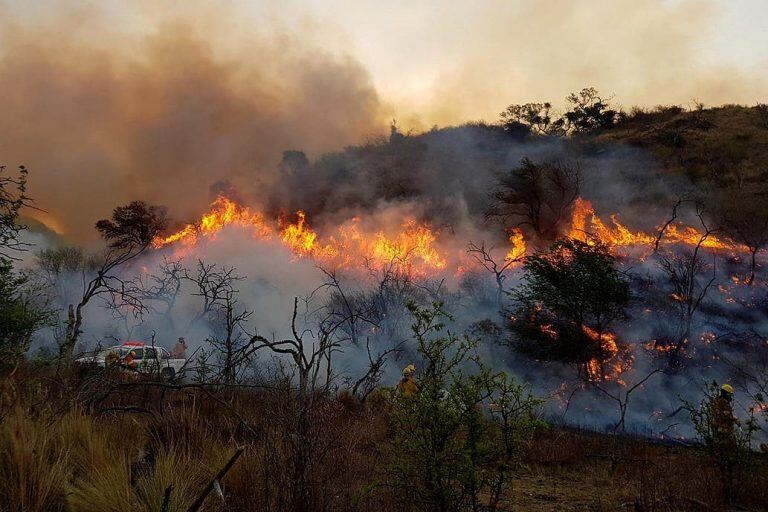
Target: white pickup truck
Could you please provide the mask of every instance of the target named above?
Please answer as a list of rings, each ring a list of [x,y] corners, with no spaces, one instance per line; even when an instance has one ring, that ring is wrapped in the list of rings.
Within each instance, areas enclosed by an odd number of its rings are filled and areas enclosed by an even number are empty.
[[[129,341],[79,358],[75,361],[82,364],[93,364],[103,367],[109,364],[118,364],[127,369],[131,369],[142,374],[159,374],[164,380],[170,380],[183,373],[186,368],[187,360],[183,358],[173,358],[165,348],[150,345],[144,342]]]

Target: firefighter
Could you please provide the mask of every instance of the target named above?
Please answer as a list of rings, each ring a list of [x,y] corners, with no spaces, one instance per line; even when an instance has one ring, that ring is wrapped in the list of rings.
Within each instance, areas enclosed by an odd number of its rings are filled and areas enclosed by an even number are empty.
[[[135,368],[135,365],[134,360],[136,356],[136,352],[132,350],[128,352],[124,358],[124,365],[129,368]]]
[[[738,422],[733,413],[732,402],[734,391],[733,387],[726,383],[721,386],[719,395],[712,400],[712,423],[714,440],[716,445],[733,445],[735,450],[735,433],[734,429]]]
[[[187,345],[184,337],[179,337],[178,340],[172,349],[170,353],[171,357],[178,359],[185,359],[186,357]]]
[[[118,365],[120,358],[119,353],[115,350],[109,351],[105,357],[105,365],[110,367]]]
[[[734,392],[733,387],[726,383],[721,386],[719,395],[712,399],[711,404],[712,450],[715,464],[721,474],[723,498],[726,504],[731,504],[733,496],[734,475],[739,455],[735,429],[738,424],[738,420],[733,413],[732,403]]]
[[[410,364],[404,368],[402,372],[402,377],[397,385],[398,390],[402,396],[413,396],[417,390],[417,385],[414,379],[414,376],[416,369],[415,365]]]

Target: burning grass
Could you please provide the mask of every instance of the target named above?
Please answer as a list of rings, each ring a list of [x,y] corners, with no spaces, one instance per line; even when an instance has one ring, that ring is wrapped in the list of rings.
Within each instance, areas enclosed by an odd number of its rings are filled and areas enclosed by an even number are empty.
[[[235,228],[243,230],[256,240],[266,243],[278,243],[290,250],[296,258],[309,258],[336,268],[361,268],[367,265],[377,267],[385,266],[394,262],[403,262],[417,275],[423,277],[435,277],[447,269],[450,263],[446,244],[440,243],[447,235],[413,218],[403,218],[398,230],[384,229],[371,232],[362,230],[358,218],[352,218],[338,226],[334,232],[321,235],[310,227],[306,214],[300,210],[296,212],[294,222],[285,217],[271,221],[260,211],[241,205],[221,195],[211,203],[209,210],[198,221],[184,225],[172,233],[156,238],[153,245],[157,250],[169,246],[179,257],[192,252],[195,245],[205,240],[212,240],[225,228]],[[612,214],[608,222],[601,220],[588,200],[577,198],[572,207],[567,236],[582,241],[595,241],[607,245],[613,252],[632,248],[641,259],[649,254],[657,243],[693,247],[700,243],[704,249],[729,252],[733,254],[747,254],[748,248],[727,239],[704,233],[691,226],[675,222],[665,226],[660,225],[655,232],[633,231],[619,221],[617,214]],[[507,230],[508,245],[504,260],[517,261],[525,257],[529,249],[523,230],[515,226]],[[455,261],[457,273],[464,272],[465,266]]]

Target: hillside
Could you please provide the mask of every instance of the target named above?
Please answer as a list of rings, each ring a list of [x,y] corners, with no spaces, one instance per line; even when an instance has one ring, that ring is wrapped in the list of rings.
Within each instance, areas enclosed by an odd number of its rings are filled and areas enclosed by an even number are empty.
[[[600,143],[621,143],[642,148],[650,151],[666,171],[683,173],[696,182],[711,181],[717,183],[734,180],[741,174],[757,182],[768,178],[768,109],[764,106],[750,107],[727,105],[719,107],[688,111],[675,107],[664,107],[648,111],[635,111],[609,130],[602,130],[584,138]]]

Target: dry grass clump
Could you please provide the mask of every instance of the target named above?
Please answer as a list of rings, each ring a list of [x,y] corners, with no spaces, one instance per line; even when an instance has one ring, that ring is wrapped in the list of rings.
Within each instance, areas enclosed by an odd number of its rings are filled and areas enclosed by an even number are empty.
[[[62,510],[67,486],[72,470],[69,450],[63,448],[57,439],[57,432],[53,429],[47,428],[21,408],[15,408],[0,421],[0,507],[6,510],[15,510],[33,512],[39,511],[43,512]]]

